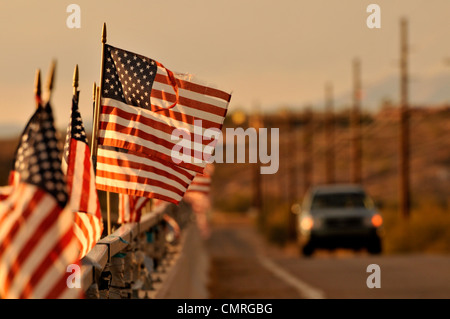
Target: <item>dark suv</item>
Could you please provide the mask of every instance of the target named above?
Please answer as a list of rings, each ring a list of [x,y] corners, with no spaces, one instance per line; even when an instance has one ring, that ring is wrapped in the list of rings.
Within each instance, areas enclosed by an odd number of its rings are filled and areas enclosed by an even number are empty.
[[[312,188],[305,197],[300,211],[297,218],[298,239],[301,253],[305,256],[311,256],[316,248],[326,248],[331,249],[340,247],[357,249],[366,248],[371,254],[379,254],[382,250],[381,236],[383,220],[381,216],[376,210],[372,201],[367,195],[362,187],[358,185],[325,185]]]

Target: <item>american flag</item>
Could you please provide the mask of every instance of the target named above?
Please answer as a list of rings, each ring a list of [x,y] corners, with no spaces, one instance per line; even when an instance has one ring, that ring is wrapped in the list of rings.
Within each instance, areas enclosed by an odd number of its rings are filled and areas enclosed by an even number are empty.
[[[119,194],[119,214],[118,223],[122,224],[125,223],[140,222],[142,210],[150,199],[151,198],[133,196],[124,194]]]
[[[62,164],[63,171],[66,175],[69,194],[69,201],[68,206],[75,215],[75,233],[80,245],[80,258],[84,257],[95,245],[102,235],[103,228],[103,224],[100,206],[95,183],[95,175],[91,159],[91,156],[86,135],[78,105],[78,99],[75,95],[72,100],[72,106],[70,119],[67,131],[64,153]]]
[[[211,176],[214,170],[214,167],[212,163],[211,163],[206,166],[206,167],[203,173],[200,173],[196,174],[187,191],[187,193],[196,192],[198,192],[203,193],[207,195],[210,193],[211,183]]]
[[[179,225],[175,219],[169,215],[165,213],[163,215],[163,220],[166,222],[169,227],[170,234],[171,233],[173,234],[174,240],[178,240],[180,237],[181,233],[181,229]]]
[[[112,148],[99,146],[97,156],[96,185],[100,190],[126,194],[134,196],[155,198],[178,204],[195,175],[195,172],[187,170],[155,157],[146,157],[138,153],[133,153],[124,149]]]
[[[11,193],[13,189],[14,188],[10,185],[6,186],[4,186],[0,187],[0,200],[3,200],[10,196]]]
[[[191,205],[192,209],[195,214],[195,218],[201,234],[204,238],[208,238],[210,235],[210,230],[207,215],[211,208],[210,189],[211,191],[211,181],[214,170],[214,164],[209,163],[204,170],[203,174],[197,174],[193,180],[186,193],[184,197],[184,201]]]
[[[60,155],[50,104],[39,106],[27,125],[22,136],[15,158],[14,171],[21,178],[13,187],[11,194],[4,200],[0,202],[0,297],[5,298],[76,298],[81,296],[80,289],[67,287],[68,277],[71,273],[67,272],[67,266],[79,263],[77,242],[73,230],[73,214],[65,209],[68,198],[64,176],[61,169]]]
[[[99,133],[99,145],[121,148],[150,157],[155,157],[174,164],[174,156],[177,157],[175,164],[186,169],[201,173],[212,154],[215,145],[219,137],[217,133],[221,130],[231,96],[230,94],[203,84],[196,80],[189,74],[174,73],[166,68],[160,63],[147,57],[108,45],[105,48]],[[192,143],[185,143],[175,139],[182,135],[171,136],[176,128],[187,133]],[[182,155],[172,151],[176,145],[183,147],[189,154]],[[214,128],[216,133],[211,133]]]

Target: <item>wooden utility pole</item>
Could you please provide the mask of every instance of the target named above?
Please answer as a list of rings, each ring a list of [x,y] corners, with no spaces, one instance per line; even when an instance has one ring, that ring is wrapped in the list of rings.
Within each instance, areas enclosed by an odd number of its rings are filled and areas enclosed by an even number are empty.
[[[304,156],[303,165],[303,174],[304,179],[303,183],[304,191],[305,194],[312,185],[313,173],[313,117],[311,109],[305,109],[304,118],[304,122],[303,145],[303,152]]]
[[[292,214],[292,209],[293,205],[297,202],[299,196],[297,187],[298,175],[297,177],[298,154],[299,144],[296,127],[296,118],[294,113],[291,113],[287,120],[288,122],[288,136],[289,134],[288,143],[288,161],[289,165],[288,178],[288,191],[289,197],[288,201],[289,205],[288,212],[288,235],[289,239],[295,239],[296,235],[296,215]]]
[[[286,203],[288,202],[290,197],[289,192],[289,162],[285,160],[288,156],[289,151],[288,148],[288,141],[289,137],[288,135],[289,131],[288,118],[289,116],[283,112],[278,117],[277,121],[279,129],[279,154],[280,158],[278,171],[276,175],[278,179],[278,186],[279,198],[281,202]]]
[[[408,69],[408,35],[407,31],[408,25],[406,18],[402,18],[400,22],[401,49],[400,56],[400,205],[401,213],[405,218],[409,217],[410,211],[410,191],[409,187],[410,182],[409,177],[409,109],[408,102],[408,84],[409,80]]]
[[[352,127],[352,173],[351,180],[353,183],[360,184],[362,181],[362,158],[361,135],[361,107],[360,103],[361,99],[361,72],[360,63],[359,59],[354,59],[353,64],[353,98],[352,121],[351,119]]]
[[[253,200],[253,207],[257,210],[258,214],[262,214],[262,204],[263,206],[262,197],[262,178],[260,170],[261,166],[258,158],[257,161],[253,166],[254,177],[253,179],[254,183]],[[256,130],[257,142],[260,138],[259,133],[259,128],[263,127],[262,118],[259,112],[255,112],[250,119],[250,126]],[[248,145],[249,154],[251,151],[251,147],[257,147],[257,150],[259,150],[259,145],[257,146]]]
[[[326,138],[325,145],[326,143],[325,170],[325,180],[326,184],[330,184],[334,183],[335,179],[335,167],[334,144],[334,122],[333,89],[332,84],[328,83],[325,87],[325,100],[326,102],[325,106],[326,110],[325,119],[325,130]]]
[[[287,133],[288,137],[287,142],[287,147],[286,158],[288,165],[288,174],[287,178],[288,192],[288,199],[289,205],[293,205],[298,195],[297,186],[297,153],[299,145],[296,133],[294,119],[294,113],[292,113],[288,116],[287,123]]]

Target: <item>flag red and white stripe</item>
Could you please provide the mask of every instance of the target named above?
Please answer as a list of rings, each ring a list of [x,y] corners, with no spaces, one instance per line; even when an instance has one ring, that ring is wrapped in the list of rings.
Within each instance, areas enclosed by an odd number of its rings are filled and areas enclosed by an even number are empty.
[[[70,289],[67,285],[67,278],[72,273],[67,273],[67,266],[71,264],[78,264],[78,244],[73,233],[73,214],[68,210],[63,210],[52,196],[34,185],[20,183],[6,200],[0,202],[0,297],[9,299],[80,298],[80,290],[75,288]]]
[[[211,187],[211,181],[212,175],[214,171],[214,164],[210,163],[206,167],[203,173],[198,173],[194,178],[187,191],[189,193],[194,192],[198,192],[203,193],[207,195],[209,195]]]
[[[151,198],[133,196],[124,194],[119,194],[119,214],[118,223],[123,224],[123,223],[140,222],[142,210],[150,199]]]
[[[66,271],[69,265],[79,265],[77,241],[73,231],[73,215],[69,210],[65,209],[67,202],[66,184],[62,173],[57,140],[50,106],[48,103],[45,107],[39,106],[37,110],[27,125],[22,136],[16,155],[14,172],[15,176],[12,190],[9,196],[0,202],[0,298],[78,298],[82,295],[79,288],[69,288],[69,284],[71,272]]]
[[[164,212],[163,217],[164,221],[168,224],[170,228],[173,233],[174,237],[174,239],[179,239],[181,234],[181,229],[179,225],[175,219],[169,215],[165,213]]]
[[[8,186],[4,186],[0,187],[0,200],[4,200],[5,199],[10,195],[13,189],[13,187],[9,185]]]
[[[209,194],[211,185],[211,177],[208,175],[198,173],[194,178],[192,182],[187,191],[188,192],[200,192],[205,194]]]
[[[72,102],[72,112],[67,134],[65,148],[65,153],[61,164],[66,175],[69,194],[69,201],[68,205],[75,215],[75,226],[74,230],[80,245],[80,258],[84,257],[95,245],[101,237],[103,229],[103,224],[100,206],[96,189],[95,178],[90,152],[77,102],[75,97]]]
[[[99,146],[97,154],[97,163],[96,178],[97,188],[104,191],[126,194],[139,197],[147,197],[159,199],[178,204],[196,173],[185,169],[156,158],[149,158],[119,149],[107,149]]]
[[[197,174],[193,180],[186,193],[184,199],[185,202],[191,205],[193,212],[195,213],[197,224],[201,233],[204,238],[208,238],[210,235],[210,230],[207,215],[211,208],[211,201],[210,197],[211,185],[211,181],[214,170],[214,164],[210,163],[206,167],[203,174]]]

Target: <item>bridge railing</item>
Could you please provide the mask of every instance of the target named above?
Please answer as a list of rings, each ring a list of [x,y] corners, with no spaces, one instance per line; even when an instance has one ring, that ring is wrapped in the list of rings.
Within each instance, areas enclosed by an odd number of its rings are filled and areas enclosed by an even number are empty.
[[[163,282],[164,275],[180,254],[181,246],[181,238],[167,239],[167,227],[169,227],[164,217],[165,213],[177,221],[183,232],[185,227],[190,224],[191,214],[189,206],[180,204],[179,206],[170,205],[165,207],[157,207],[143,214],[140,223],[130,223],[122,225],[110,235],[101,239],[95,246],[81,261],[81,285],[86,298],[96,299],[151,298],[158,295],[158,289],[163,288],[167,290]]]

